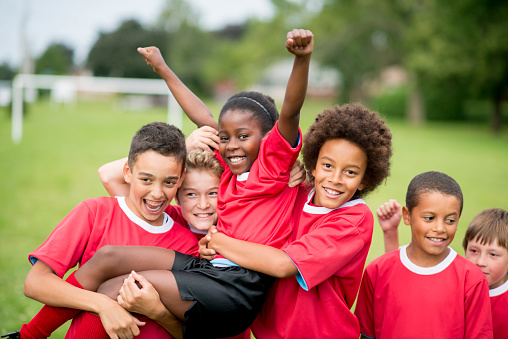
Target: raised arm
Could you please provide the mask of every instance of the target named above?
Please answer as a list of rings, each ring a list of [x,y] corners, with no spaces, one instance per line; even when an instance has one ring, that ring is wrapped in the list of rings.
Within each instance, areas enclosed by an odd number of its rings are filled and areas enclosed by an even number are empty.
[[[288,82],[284,99],[279,118],[278,129],[281,134],[291,145],[296,146],[298,138],[298,130],[301,108],[305,99],[307,89],[310,60],[314,44],[314,38],[312,32],[308,30],[299,29],[295,29],[287,34],[286,47],[289,52],[295,55],[292,71]]]
[[[256,243],[248,242],[232,238],[222,233],[212,231],[205,237],[200,240],[200,252],[202,254],[201,248],[208,247],[208,250],[211,250],[222,255],[242,267],[269,275],[278,278],[290,277],[297,274],[297,268],[284,251],[269,246]],[[208,251],[204,254],[211,254]]]
[[[117,196],[123,196],[127,197],[130,189],[130,185],[125,181],[123,173],[123,168],[126,162],[127,162],[127,158],[124,158],[105,164],[99,168],[98,173],[100,180],[110,196],[114,197]]]
[[[138,52],[143,56],[147,64],[152,67],[155,72],[160,75],[183,110],[186,114],[198,127],[205,126],[209,126],[218,129],[218,125],[209,109],[176,75],[166,64],[158,48],[153,46],[149,47],[143,48],[138,48]]]
[[[399,247],[398,227],[400,223],[402,215],[401,207],[399,203],[394,199],[390,199],[389,201],[380,206],[380,208],[376,211],[377,213],[378,221],[383,231],[384,244],[385,248],[385,253],[398,249]]]

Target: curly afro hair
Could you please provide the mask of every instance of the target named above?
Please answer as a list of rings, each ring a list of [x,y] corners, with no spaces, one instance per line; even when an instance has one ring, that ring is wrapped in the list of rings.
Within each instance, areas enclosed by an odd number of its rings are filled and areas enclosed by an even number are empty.
[[[316,117],[315,121],[304,136],[302,152],[304,165],[308,172],[307,176],[310,183],[314,183],[314,177],[311,172],[316,166],[320,150],[325,142],[332,139],[344,139],[359,146],[367,154],[367,168],[362,182],[365,186],[363,190],[359,190],[354,194],[354,198],[364,197],[375,189],[389,174],[392,151],[391,140],[392,136],[388,126],[378,113],[370,111],[359,104],[337,106],[326,109]]]

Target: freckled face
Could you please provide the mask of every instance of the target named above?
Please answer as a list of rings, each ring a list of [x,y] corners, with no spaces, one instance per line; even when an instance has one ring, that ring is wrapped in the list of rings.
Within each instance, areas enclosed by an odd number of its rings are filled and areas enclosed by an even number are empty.
[[[448,246],[452,241],[456,232],[460,215],[460,201],[454,196],[450,195],[446,195],[440,192],[435,191],[420,195],[418,206],[417,204],[410,213],[406,206],[403,206],[403,215],[404,223],[411,226],[412,239],[410,244],[407,249],[409,259],[415,264],[422,267],[430,267],[436,265],[446,258],[449,252]]]
[[[314,184],[316,191],[313,202],[316,205],[333,209],[338,207],[350,200],[357,190],[362,190],[364,186],[362,182],[367,165],[367,155],[359,146],[343,139],[333,139],[325,142],[321,148],[318,157],[316,167],[311,173],[315,177]]]
[[[177,160],[174,156],[165,156],[153,151],[146,151],[138,156],[132,169],[126,164],[124,167],[124,178],[127,183],[130,183],[130,188],[129,195],[126,200],[127,205],[136,215],[150,224],[156,226],[162,225],[163,221],[163,212],[174,198],[178,188],[181,184],[185,175],[182,171],[182,162]]]
[[[208,230],[211,226],[216,224],[217,220],[217,196],[220,178],[203,170],[191,170],[187,172],[184,181],[178,192],[177,198],[178,202],[181,207],[182,214],[185,220],[199,230]]]
[[[219,153],[228,166],[234,174],[241,174],[250,170],[252,165],[258,156],[261,141],[263,137],[260,123],[254,118],[252,113],[235,110],[230,110],[223,113],[219,122]]]
[[[492,244],[482,244],[475,238],[469,242],[465,254],[466,258],[478,266],[484,273],[489,284],[489,288],[492,289],[500,286],[508,280],[508,250],[505,248],[498,245],[497,238]]]

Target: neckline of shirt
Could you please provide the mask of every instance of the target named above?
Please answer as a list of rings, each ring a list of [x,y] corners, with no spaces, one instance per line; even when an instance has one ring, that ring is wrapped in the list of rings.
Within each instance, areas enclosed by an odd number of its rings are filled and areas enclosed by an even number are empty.
[[[350,207],[361,204],[365,204],[365,202],[362,198],[351,200],[338,207],[334,209],[330,209],[322,206],[317,206],[310,203],[314,194],[315,194],[315,188],[313,188],[309,193],[307,199],[307,200],[303,208],[303,211],[311,214],[326,214],[331,212],[332,211],[343,208]]]
[[[146,231],[153,234],[159,234],[167,232],[173,227],[174,222],[172,218],[163,211],[164,220],[162,226],[155,226],[150,224],[136,215],[132,210],[128,207],[124,197],[117,196],[116,198],[118,203],[120,207],[129,219],[134,223]]]
[[[408,245],[404,245],[399,248],[400,259],[403,265],[409,270],[414,273],[422,275],[431,275],[439,273],[446,269],[453,261],[456,258],[457,254],[451,247],[447,247],[450,251],[445,259],[444,259],[438,264],[434,266],[430,267],[422,267],[415,264],[410,260],[407,254],[407,249]]]

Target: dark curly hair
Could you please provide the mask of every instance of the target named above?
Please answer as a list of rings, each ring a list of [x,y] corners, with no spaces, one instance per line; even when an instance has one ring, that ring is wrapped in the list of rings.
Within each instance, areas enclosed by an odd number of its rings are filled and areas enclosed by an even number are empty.
[[[337,105],[327,109],[317,116],[314,123],[310,127],[304,136],[302,152],[304,165],[307,170],[308,181],[313,184],[315,179],[311,172],[316,166],[320,150],[326,141],[334,139],[344,139],[359,146],[367,154],[367,167],[363,179],[364,189],[355,193],[353,198],[363,197],[373,191],[389,175],[390,163],[390,158],[392,154],[391,141],[392,135],[384,120],[376,112],[372,112],[359,104],[341,106]]]
[[[143,126],[134,136],[133,136],[128,157],[128,166],[132,169],[139,155],[147,151],[151,150],[165,156],[174,156],[182,165],[182,173],[185,167],[186,151],[185,142],[185,138],[181,130],[173,126],[163,122],[153,122]]]
[[[222,116],[226,111],[233,110],[238,110],[243,112],[252,114],[255,119],[260,123],[263,135],[267,134],[275,124],[279,117],[278,111],[276,107],[274,99],[267,95],[254,91],[242,91],[244,92],[239,92],[231,96],[224,105],[221,110],[219,117],[219,125]]]

